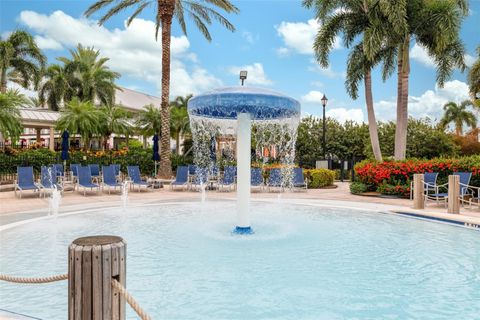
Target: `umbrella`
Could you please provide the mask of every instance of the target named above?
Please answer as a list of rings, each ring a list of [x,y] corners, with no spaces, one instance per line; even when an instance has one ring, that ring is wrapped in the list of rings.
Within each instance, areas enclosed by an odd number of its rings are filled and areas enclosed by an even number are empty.
[[[69,159],[69,133],[66,131],[65,130],[62,134],[62,144],[61,146],[62,150],[61,155],[61,159],[65,161]]]
[[[216,141],[215,137],[213,137],[211,138],[210,147],[210,157],[211,161],[215,163],[216,161]]]
[[[157,174],[157,161],[161,160],[160,159],[159,152],[159,145],[158,143],[159,139],[157,134],[155,134],[153,138],[153,153],[152,158],[155,162],[155,177]]]

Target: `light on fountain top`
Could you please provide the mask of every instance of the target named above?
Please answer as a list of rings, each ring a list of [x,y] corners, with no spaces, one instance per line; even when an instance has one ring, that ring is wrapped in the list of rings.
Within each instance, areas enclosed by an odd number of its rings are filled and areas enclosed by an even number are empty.
[[[228,119],[236,119],[238,113],[250,113],[252,120],[265,120],[300,117],[300,103],[296,100],[292,98],[271,90],[260,88],[239,86],[237,87],[229,87],[216,89],[201,95],[196,96],[190,99],[188,103],[188,111],[190,115],[209,118]]]

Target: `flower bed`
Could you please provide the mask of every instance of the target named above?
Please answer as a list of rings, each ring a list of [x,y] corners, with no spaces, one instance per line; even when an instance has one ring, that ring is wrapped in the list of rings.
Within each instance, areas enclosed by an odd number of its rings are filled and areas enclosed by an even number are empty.
[[[472,172],[472,178],[470,184],[474,186],[480,186],[480,156],[472,156],[455,159],[443,159],[441,158],[428,160],[387,161],[382,163],[378,163],[370,161],[365,161],[358,163],[355,167],[356,176],[357,180],[365,184],[368,190],[373,191],[377,191],[383,194],[403,196],[408,196],[410,192],[410,184],[413,179],[413,174],[417,173],[434,172],[439,172],[437,183],[442,184],[447,182],[448,176],[455,172],[462,172],[460,171]]]

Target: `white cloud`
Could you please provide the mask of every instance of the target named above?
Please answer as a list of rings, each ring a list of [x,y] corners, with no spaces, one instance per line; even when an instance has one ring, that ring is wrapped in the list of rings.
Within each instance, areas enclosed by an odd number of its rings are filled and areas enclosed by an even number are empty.
[[[246,41],[246,42],[250,44],[254,44],[258,39],[259,38],[258,35],[254,35],[250,32],[248,31],[244,31],[243,33],[242,31],[242,36]]]
[[[59,50],[63,49],[63,46],[57,41],[51,38],[47,38],[40,36],[36,35],[38,36],[35,36],[35,40],[37,44],[40,49],[45,50],[51,49],[52,50]]]
[[[475,63],[476,59],[475,57],[468,54],[465,54],[464,58],[465,60],[465,64],[469,67],[470,67]]]
[[[38,97],[37,92],[33,90],[31,89],[33,88],[24,88],[18,84],[13,82],[8,81],[7,84],[7,88],[9,89],[18,90],[19,92],[27,97]]]
[[[233,75],[237,75],[238,76],[241,70],[246,70],[248,73],[246,82],[252,84],[265,85],[269,85],[273,84],[273,81],[269,79],[265,73],[262,63],[257,62],[250,65],[238,66],[233,66],[229,68],[229,73]]]
[[[302,54],[313,54],[313,45],[315,37],[321,25],[317,19],[311,19],[306,22],[290,22],[282,21],[279,25],[275,26],[277,33],[282,39],[284,43],[283,47],[277,49],[277,53],[282,56],[284,56],[291,52]],[[341,48],[340,38],[336,36],[333,48],[337,49]]]
[[[345,71],[341,72],[333,70],[330,64],[327,68],[324,68],[317,63],[314,59],[310,59],[310,64],[308,68],[309,71],[316,72],[320,74],[329,78],[344,78],[346,77],[346,73]]]
[[[346,121],[353,121],[359,123],[365,122],[364,121],[365,117],[364,116],[363,110],[359,108],[348,109],[344,108],[335,108],[331,109],[327,109],[326,114],[326,116],[335,119],[340,122],[343,123]]]
[[[443,113],[443,105],[450,101],[453,101],[458,103],[469,98],[468,89],[468,85],[464,82],[458,80],[446,81],[443,89],[436,86],[434,90],[428,90],[419,96],[409,96],[409,115],[415,117],[428,117],[432,119],[440,119]],[[396,115],[396,98],[389,100],[382,100],[374,103],[374,105],[377,115],[380,120],[394,120]]]
[[[98,26],[96,22],[83,18],[76,19],[60,11],[56,11],[49,15],[40,14],[33,11],[22,11],[18,20],[37,33],[43,44],[51,49],[55,49],[59,46],[72,47],[80,43],[85,46],[93,46],[100,51],[102,55],[110,58],[108,65],[114,70],[128,76],[157,84],[160,92],[161,78],[161,43],[154,40],[154,22],[135,18],[129,27],[117,28],[110,30],[102,26]],[[189,93],[197,93],[221,84],[220,80],[216,78],[198,65],[198,60],[195,54],[189,51],[190,43],[185,36],[176,37],[172,35],[171,42],[171,96]]]
[[[410,49],[410,53],[409,54],[412,59],[417,61],[428,67],[433,68],[435,68],[435,63],[433,59],[429,56],[427,50],[422,46],[416,43],[415,43],[413,47]],[[469,67],[476,61],[475,57],[472,56],[468,54],[465,54],[464,57],[465,64]]]
[[[313,90],[311,91],[310,91],[305,95],[303,95],[300,99],[302,103],[309,104],[314,104],[319,105],[323,96],[323,93],[319,91]]]

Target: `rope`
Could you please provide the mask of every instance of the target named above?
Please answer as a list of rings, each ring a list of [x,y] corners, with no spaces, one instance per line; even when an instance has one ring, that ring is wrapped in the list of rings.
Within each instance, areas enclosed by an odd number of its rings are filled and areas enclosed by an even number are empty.
[[[125,299],[132,308],[142,320],[151,320],[151,318],[139,305],[135,300],[127,291],[120,282],[119,283],[116,279],[112,279],[112,287],[118,291]]]
[[[14,283],[33,284],[49,283],[52,282],[64,280],[68,279],[68,274],[55,275],[53,276],[39,278],[35,278],[17,277],[0,274],[0,280],[1,280]]]

